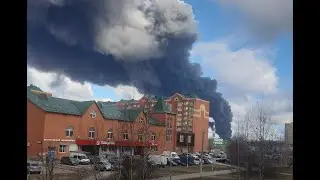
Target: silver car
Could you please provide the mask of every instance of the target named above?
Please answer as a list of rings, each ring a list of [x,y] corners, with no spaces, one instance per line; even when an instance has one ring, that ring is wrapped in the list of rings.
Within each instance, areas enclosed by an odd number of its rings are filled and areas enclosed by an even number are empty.
[[[27,173],[30,174],[39,174],[41,173],[41,169],[42,169],[40,164],[38,162],[34,161],[27,161]]]

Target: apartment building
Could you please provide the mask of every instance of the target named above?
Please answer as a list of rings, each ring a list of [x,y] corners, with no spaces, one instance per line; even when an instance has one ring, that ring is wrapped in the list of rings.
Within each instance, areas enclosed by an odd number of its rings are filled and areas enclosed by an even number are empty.
[[[187,96],[177,93],[176,93],[170,97],[166,98],[164,105],[168,112],[174,112],[176,115],[176,142],[175,151],[180,152],[195,152],[202,151],[202,146],[205,151],[208,147],[208,135],[209,113],[209,101],[203,100],[195,96]],[[154,96],[145,96],[138,100],[122,100],[118,102],[118,106],[125,109],[129,109],[142,108],[146,112],[151,111],[157,102],[157,98]],[[203,138],[203,147],[202,144],[202,136]]]

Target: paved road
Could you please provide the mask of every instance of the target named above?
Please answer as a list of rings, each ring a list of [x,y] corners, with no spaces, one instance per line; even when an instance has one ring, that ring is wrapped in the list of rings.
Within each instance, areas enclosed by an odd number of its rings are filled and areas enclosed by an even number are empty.
[[[172,175],[171,180],[180,180],[196,178],[200,177],[219,175],[225,174],[229,174],[233,172],[232,170],[219,170],[221,171],[208,172],[196,173],[186,174],[173,176]],[[170,180],[170,177],[163,177],[154,179],[152,180]]]
[[[103,171],[98,174],[97,175],[98,179],[108,178],[107,177],[113,172],[111,171]],[[95,176],[91,176],[87,178],[84,179],[87,180],[95,180]]]

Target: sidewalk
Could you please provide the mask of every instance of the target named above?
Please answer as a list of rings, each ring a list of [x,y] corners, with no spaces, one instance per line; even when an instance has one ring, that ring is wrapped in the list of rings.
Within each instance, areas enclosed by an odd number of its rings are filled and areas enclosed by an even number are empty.
[[[229,170],[219,170],[221,171],[207,172],[198,173],[186,174],[173,176],[172,175],[171,180],[181,180],[195,178],[201,177],[218,175],[227,174],[229,174],[235,171]],[[152,180],[170,180],[170,177],[163,177],[154,179]]]

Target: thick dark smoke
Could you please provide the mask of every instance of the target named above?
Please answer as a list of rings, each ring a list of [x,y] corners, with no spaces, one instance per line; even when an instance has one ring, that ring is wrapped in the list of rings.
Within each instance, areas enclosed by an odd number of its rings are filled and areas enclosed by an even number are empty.
[[[199,64],[189,62],[189,52],[197,37],[196,24],[191,7],[187,4],[178,0],[58,0],[28,0],[28,64],[43,71],[57,72],[68,76],[75,81],[82,82],[88,81],[100,85],[132,85],[138,88],[141,93],[168,96],[176,92],[187,94],[195,94],[204,99],[211,101],[210,116],[214,118],[216,123],[216,132],[222,138],[227,139],[231,137],[231,127],[232,113],[228,102],[217,91],[217,80],[202,76],[201,68]]]

